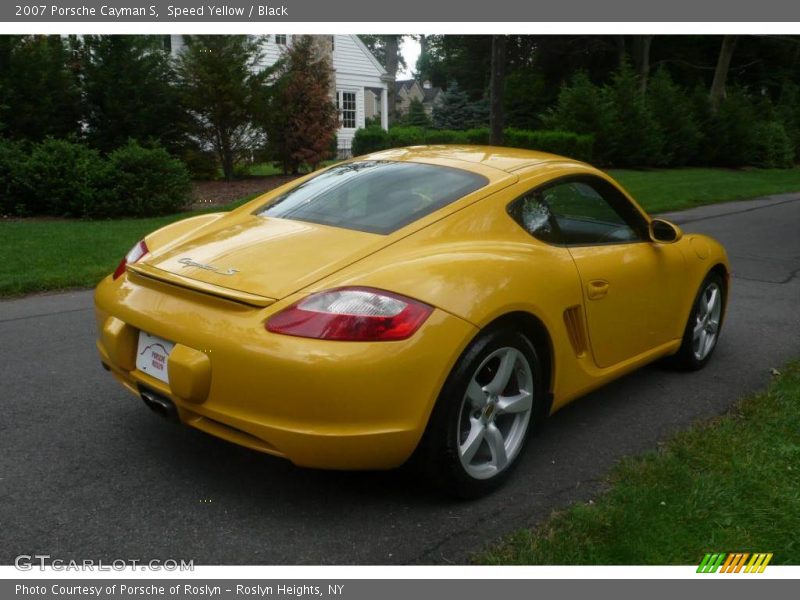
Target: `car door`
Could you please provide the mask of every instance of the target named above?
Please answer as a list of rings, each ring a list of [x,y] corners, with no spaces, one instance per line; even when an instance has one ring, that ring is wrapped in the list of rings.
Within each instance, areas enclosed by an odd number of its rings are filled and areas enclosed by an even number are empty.
[[[595,176],[580,176],[557,181],[535,190],[530,196],[528,203],[529,221],[538,219],[539,227],[536,237],[549,243],[565,246],[572,256],[581,280],[588,334],[595,362],[598,367],[606,368],[636,356],[667,342],[675,337],[675,315],[680,299],[678,288],[685,259],[675,245],[652,243],[649,238],[647,220],[613,184]]]

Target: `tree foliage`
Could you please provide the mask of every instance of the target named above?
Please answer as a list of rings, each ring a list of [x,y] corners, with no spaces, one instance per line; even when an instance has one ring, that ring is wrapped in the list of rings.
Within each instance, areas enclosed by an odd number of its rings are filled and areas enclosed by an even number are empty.
[[[375,34],[363,34],[358,36],[359,38],[383,67],[387,68],[389,64],[387,60],[387,36]],[[398,69],[404,70],[408,67],[405,59],[401,53],[397,53],[397,63]],[[401,39],[407,36],[393,36],[398,38],[398,46]]]
[[[438,103],[433,108],[433,123],[436,128],[443,129],[467,129],[488,124],[488,102],[484,99],[474,101],[470,99],[468,94],[459,87],[458,83],[454,81],[449,85],[447,90],[443,92]]]
[[[163,46],[161,36],[123,35],[84,36],[82,52],[83,91],[88,142],[95,147],[107,152],[127,143],[130,138],[142,141],[154,140],[175,151],[182,146],[187,124],[179,90],[175,84],[176,76],[168,55]]]
[[[243,35],[192,35],[184,37],[186,46],[179,55],[176,65],[183,101],[192,119],[192,130],[197,139],[214,149],[217,154],[226,180],[233,177],[235,164],[250,156],[266,142],[265,133],[258,124],[264,122],[264,114],[268,101],[269,89],[267,82],[273,70],[261,68],[261,38]]]
[[[80,133],[81,107],[81,91],[79,85],[78,66],[73,49],[76,40],[66,40],[57,35],[45,36],[5,36],[0,36],[0,133],[10,138],[37,141],[49,136],[60,137],[76,136]]]
[[[308,164],[314,169],[325,159],[329,157],[339,123],[338,112],[330,97],[332,86],[332,71],[327,55],[315,42],[311,36],[298,36],[288,50],[278,70],[278,76],[273,93],[267,123],[272,152],[282,165],[285,172],[297,173],[301,165]]]
[[[413,98],[410,103],[408,113],[403,120],[403,124],[418,127],[430,127],[432,123],[430,118],[427,113],[423,104],[419,99]]]

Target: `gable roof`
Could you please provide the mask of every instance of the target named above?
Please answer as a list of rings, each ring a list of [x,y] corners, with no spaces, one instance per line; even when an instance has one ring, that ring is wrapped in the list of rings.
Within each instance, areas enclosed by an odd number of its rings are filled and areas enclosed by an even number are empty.
[[[387,72],[377,59],[367,47],[361,40],[358,35],[350,34],[349,36],[354,40],[357,46],[368,58],[373,65],[378,71],[381,76],[387,75]]]
[[[399,93],[402,89],[409,90],[416,84],[419,85],[415,79],[407,79],[405,80],[395,80],[395,91]]]

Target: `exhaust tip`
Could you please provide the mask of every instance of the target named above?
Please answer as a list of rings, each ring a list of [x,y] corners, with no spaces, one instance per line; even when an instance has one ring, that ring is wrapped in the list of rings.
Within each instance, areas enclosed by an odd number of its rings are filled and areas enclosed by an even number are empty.
[[[147,407],[160,416],[172,422],[179,422],[177,410],[173,401],[169,398],[163,395],[148,389],[140,389],[140,396]]]

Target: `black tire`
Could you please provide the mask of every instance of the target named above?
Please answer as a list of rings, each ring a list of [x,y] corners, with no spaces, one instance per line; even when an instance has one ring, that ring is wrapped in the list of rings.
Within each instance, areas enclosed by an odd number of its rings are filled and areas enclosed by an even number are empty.
[[[711,272],[702,283],[698,291],[685,327],[681,346],[677,353],[669,358],[669,364],[681,370],[694,371],[703,368],[710,360],[717,346],[723,323],[727,299],[727,292],[722,276],[716,272]],[[701,357],[697,357],[694,335],[694,330],[702,313],[702,305],[712,285],[720,292],[721,308],[717,322],[716,331],[712,345],[705,355]]]
[[[527,337],[508,328],[490,328],[481,333],[461,355],[442,389],[414,458],[414,463],[434,485],[449,495],[464,499],[477,498],[492,492],[505,482],[519,461],[532,428],[546,416],[548,405],[542,384],[543,380],[540,363],[534,346]],[[476,420],[488,427],[495,425],[495,432],[508,426],[508,443],[513,449],[513,456],[504,454],[509,461],[493,475],[474,476],[470,470],[498,468],[490,464],[497,457],[488,440],[479,441],[480,449],[474,454],[475,465],[464,466],[458,445],[465,443],[465,416],[467,429]],[[492,368],[499,379],[500,364],[507,354],[513,358],[512,376],[504,390],[512,390],[507,394],[494,399],[487,393],[486,408],[482,411],[467,400],[467,388],[479,369],[494,382]],[[527,379],[527,373],[521,361],[525,361],[530,371],[531,405],[528,419],[515,420],[520,413],[504,413],[500,407],[504,399],[523,393],[522,381]],[[485,466],[480,464],[481,456],[488,455],[492,458]]]

